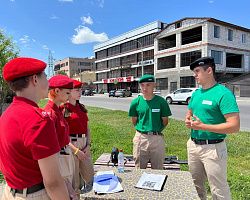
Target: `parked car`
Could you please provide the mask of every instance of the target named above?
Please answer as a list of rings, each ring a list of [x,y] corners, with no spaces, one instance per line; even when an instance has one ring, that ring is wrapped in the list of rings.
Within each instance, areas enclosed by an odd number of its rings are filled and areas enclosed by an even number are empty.
[[[161,92],[159,91],[153,91],[153,94],[161,96]],[[139,94],[138,92],[138,96],[140,96],[144,95],[140,92]]]
[[[132,96],[132,92],[129,90],[124,89],[120,89],[116,91],[115,92],[115,97],[131,97]]]
[[[194,91],[198,89],[199,88],[181,88],[169,94],[165,97],[168,103],[171,104],[174,102],[182,103],[184,102],[188,104],[189,104],[189,102]]]
[[[82,94],[85,96],[93,96],[94,94],[92,90],[90,89],[85,89],[85,92],[84,90]]]
[[[116,90],[110,90],[109,93],[109,97],[115,97],[115,94]]]

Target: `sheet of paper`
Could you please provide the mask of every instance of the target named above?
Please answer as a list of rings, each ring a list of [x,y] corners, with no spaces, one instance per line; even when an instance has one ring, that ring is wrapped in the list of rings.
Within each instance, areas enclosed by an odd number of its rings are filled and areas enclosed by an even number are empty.
[[[153,174],[149,174],[145,172],[144,172],[140,178],[138,182],[135,187],[145,189],[161,191],[165,182],[165,180],[167,177],[167,175]]]

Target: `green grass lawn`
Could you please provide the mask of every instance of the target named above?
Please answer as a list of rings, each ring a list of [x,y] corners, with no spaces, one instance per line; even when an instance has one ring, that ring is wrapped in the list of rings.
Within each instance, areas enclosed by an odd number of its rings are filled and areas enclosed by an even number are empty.
[[[127,112],[121,111],[114,111],[106,109],[87,107],[89,112],[89,122],[92,138],[92,145],[91,149],[94,162],[103,152],[111,152],[112,147],[122,148],[126,154],[132,154],[132,141],[135,131]],[[249,132],[240,132],[240,133],[231,135],[227,137],[228,155],[229,155],[228,162],[228,179],[230,186],[233,199],[240,200],[250,199],[250,147]],[[184,122],[172,119],[171,118],[168,126],[164,131],[166,146],[166,155],[175,155],[179,157],[179,159],[187,159],[186,143],[189,137],[189,130],[185,127]],[[188,170],[187,165],[181,166],[181,170]],[[40,102],[40,105],[43,106],[47,100]]]

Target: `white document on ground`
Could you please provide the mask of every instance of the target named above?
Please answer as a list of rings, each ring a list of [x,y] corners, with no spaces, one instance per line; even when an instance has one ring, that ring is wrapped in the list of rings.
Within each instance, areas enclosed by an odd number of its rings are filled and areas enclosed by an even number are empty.
[[[94,177],[93,189],[95,193],[99,194],[112,193],[123,191],[123,189],[119,181],[117,175],[116,177],[113,171],[99,171]]]
[[[138,182],[135,187],[144,189],[160,191],[163,189],[164,184],[167,177],[167,175],[153,174],[151,174],[144,172],[140,178]]]

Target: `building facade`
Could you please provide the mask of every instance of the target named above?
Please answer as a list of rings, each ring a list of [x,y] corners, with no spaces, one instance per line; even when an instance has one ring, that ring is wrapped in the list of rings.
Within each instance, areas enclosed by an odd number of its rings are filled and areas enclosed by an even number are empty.
[[[155,37],[155,43],[154,72],[156,77],[158,89],[161,90],[161,94],[164,95],[179,88],[188,87],[196,87],[195,79],[194,79],[192,71],[189,70],[189,64],[200,57],[209,56],[214,57],[216,65],[216,73],[218,82],[226,82],[233,78],[248,72],[250,72],[250,29],[238,26],[212,18],[185,18],[169,24]]]
[[[90,84],[96,81],[96,76],[95,71],[85,71],[83,72],[82,72],[73,76],[72,78],[81,82],[83,82],[89,85]]]
[[[83,72],[88,71],[94,71],[95,69],[95,59],[85,58],[77,58],[69,57],[55,62],[54,68],[55,74],[61,73],[65,73],[67,75],[71,78],[72,78]]]
[[[111,39],[107,41],[94,46],[96,69],[96,80],[97,90],[107,92],[113,89],[128,89],[134,92],[138,92],[138,81],[139,77],[143,74],[154,74],[154,39],[157,33],[164,28],[165,24],[159,21],[156,21],[151,23],[128,32]]]

